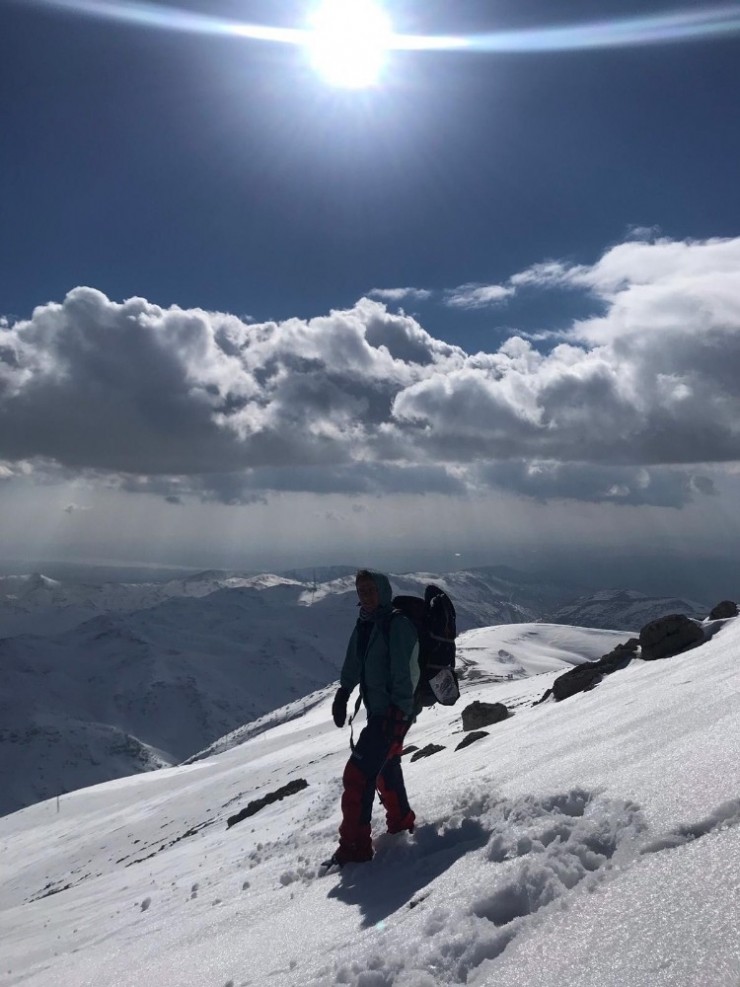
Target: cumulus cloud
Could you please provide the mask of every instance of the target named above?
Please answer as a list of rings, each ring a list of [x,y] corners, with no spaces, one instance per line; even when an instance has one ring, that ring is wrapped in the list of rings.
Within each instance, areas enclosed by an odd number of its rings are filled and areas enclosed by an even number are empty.
[[[497,353],[468,358],[463,366],[442,377],[434,374],[409,386],[397,395],[392,411],[397,420],[417,429],[430,454],[448,456],[455,445],[493,460],[519,457],[610,464],[669,464],[735,461],[740,457],[740,239],[700,242],[629,242],[611,249],[594,265],[525,272],[529,278],[555,279],[591,292],[604,303],[605,315],[575,323],[550,352],[543,354],[523,339],[510,339]]]
[[[251,324],[228,314],[160,307],[138,297],[118,304],[92,288],[75,288],[63,302],[40,306],[28,320],[0,325],[0,478],[53,472],[99,478],[128,490],[153,493],[176,503],[191,497],[228,503],[253,503],[275,490],[368,494],[425,492],[457,494],[494,485],[531,496],[678,506],[714,491],[706,464],[740,461],[740,242],[740,238],[702,241],[634,240],[615,246],[590,266],[551,261],[513,275],[504,288],[511,293],[531,286],[580,290],[601,301],[601,315],[574,323],[546,352],[514,335],[495,352],[469,354],[430,335],[415,319],[370,298],[317,319]]]

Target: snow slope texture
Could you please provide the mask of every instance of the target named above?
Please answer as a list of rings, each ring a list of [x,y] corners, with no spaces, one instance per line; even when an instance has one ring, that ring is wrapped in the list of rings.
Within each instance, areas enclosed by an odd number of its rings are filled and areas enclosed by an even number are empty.
[[[228,751],[190,765],[100,785],[41,804],[0,820],[3,851],[0,914],[3,959],[0,984],[33,987],[137,987],[144,983],[193,987],[262,986],[433,987],[456,984],[498,987],[736,987],[740,978],[740,833],[739,620],[730,620],[703,646],[663,662],[634,661],[590,692],[533,707],[556,673],[547,671],[530,679],[494,681],[504,643],[491,635],[488,653],[476,657],[490,679],[468,684],[464,700],[504,701],[515,715],[489,729],[487,737],[459,751],[461,708],[427,710],[412,729],[410,742],[444,747],[432,757],[406,763],[407,786],[420,823],[413,836],[384,836],[381,812],[375,814],[376,857],[372,863],[347,867],[340,875],[319,877],[318,864],[335,845],[347,735],[330,721],[331,688],[301,717],[280,723]],[[308,786],[226,830],[226,819],[238,809],[301,777]]]

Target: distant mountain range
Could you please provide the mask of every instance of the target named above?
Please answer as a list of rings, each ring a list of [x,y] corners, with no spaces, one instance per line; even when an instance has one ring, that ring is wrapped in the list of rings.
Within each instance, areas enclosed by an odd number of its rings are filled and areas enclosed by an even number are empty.
[[[604,590],[590,596],[579,598],[544,615],[543,619],[550,622],[587,627],[599,627],[605,629],[639,629],[654,618],[671,613],[682,613],[688,616],[702,618],[707,616],[708,608],[703,603],[672,597],[649,597],[635,591]]]
[[[0,813],[98,781],[178,763],[235,730],[291,703],[302,710],[304,697],[336,681],[356,611],[353,567],[335,567],[278,574],[245,575],[211,570],[164,582],[84,584],[51,579],[41,574],[0,577],[0,768],[4,782],[0,795]],[[630,591],[604,591],[574,600],[578,587],[556,585],[510,569],[492,567],[441,574],[423,573],[391,575],[395,592],[420,594],[428,581],[444,587],[456,603],[459,633],[496,625],[528,624],[537,621],[625,631],[624,639],[653,617],[677,611],[705,616],[707,607],[682,600],[649,598]],[[519,677],[517,663],[504,655],[502,675]],[[557,660],[570,665],[591,656],[566,653]],[[462,657],[471,640],[464,635],[459,643]]]

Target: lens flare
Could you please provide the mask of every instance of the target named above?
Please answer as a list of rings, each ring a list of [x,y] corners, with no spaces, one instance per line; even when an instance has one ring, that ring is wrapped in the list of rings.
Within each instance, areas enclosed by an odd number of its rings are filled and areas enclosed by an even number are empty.
[[[384,11],[371,0],[324,0],[311,19],[312,31],[307,46],[313,65],[326,81],[345,88],[364,88],[375,83],[381,74],[393,36],[390,21]]]
[[[740,33],[740,5],[734,4],[701,10],[680,10],[658,14],[579,24],[461,35],[419,35],[392,33],[383,34],[382,50],[431,51],[462,51],[500,53],[516,53],[583,50],[717,39]],[[240,38],[305,47],[309,51],[317,42],[315,28],[281,28],[245,23],[153,3],[124,0],[23,0],[24,4],[49,7],[94,17],[126,21],[156,28]]]

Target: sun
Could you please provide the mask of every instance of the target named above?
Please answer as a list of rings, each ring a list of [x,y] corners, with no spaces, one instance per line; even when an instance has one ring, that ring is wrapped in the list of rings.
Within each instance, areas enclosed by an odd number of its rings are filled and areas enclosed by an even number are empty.
[[[357,89],[369,87],[378,82],[384,67],[392,36],[391,22],[383,8],[372,0],[323,0],[313,13],[307,47],[312,64],[326,82],[339,87]]]

